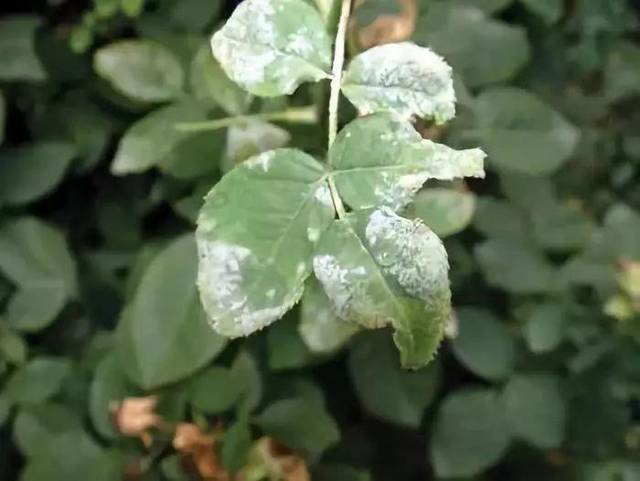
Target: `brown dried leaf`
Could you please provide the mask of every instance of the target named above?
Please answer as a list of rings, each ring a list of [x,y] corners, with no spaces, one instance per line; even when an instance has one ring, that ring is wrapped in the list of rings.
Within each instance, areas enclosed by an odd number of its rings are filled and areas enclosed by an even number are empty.
[[[401,10],[399,14],[383,14],[377,17],[371,24],[361,27],[352,22],[351,26],[352,32],[359,47],[364,50],[375,46],[384,44],[404,41],[410,38],[414,33],[418,11],[416,0],[388,0],[394,1],[400,4]],[[355,4],[355,8],[357,8],[368,0],[356,0]]]
[[[148,430],[161,427],[164,423],[161,417],[154,412],[157,405],[157,398],[153,396],[137,398],[133,397],[126,398],[121,402],[113,403],[110,407],[116,429],[125,436],[140,437],[144,440],[148,438]]]
[[[238,474],[237,481],[245,481],[247,477],[246,474],[259,466],[265,467],[268,472],[271,479],[281,481],[312,481],[307,467],[305,461],[287,448],[270,437],[263,437],[256,442],[253,449],[253,459],[249,466]]]
[[[179,423],[176,428],[172,443],[173,447],[181,454],[183,464],[191,468],[204,481],[229,481],[230,477],[220,462],[216,449],[216,438],[212,435],[203,433],[196,425],[188,423]]]

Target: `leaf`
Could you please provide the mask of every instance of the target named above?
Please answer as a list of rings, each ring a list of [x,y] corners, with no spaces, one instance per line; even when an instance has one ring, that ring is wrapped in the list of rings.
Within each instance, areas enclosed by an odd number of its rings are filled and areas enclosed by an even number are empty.
[[[18,205],[33,202],[51,193],[62,180],[73,158],[77,155],[77,151],[72,144],[59,142],[44,142],[27,145],[23,147],[7,149],[0,151],[0,204]]]
[[[350,466],[339,464],[322,464],[315,467],[313,471],[312,479],[315,481],[373,481],[371,475],[366,471]]]
[[[439,381],[439,366],[435,364],[415,372],[409,372],[402,369],[386,332],[373,332],[365,334],[354,344],[349,357],[349,371],[360,402],[370,414],[385,421],[411,428],[419,427],[426,408],[434,401]]]
[[[267,333],[267,340],[268,362],[269,367],[271,371],[301,368],[308,364],[312,361],[313,357],[300,335],[296,324],[292,318],[285,318],[280,322],[272,326]]]
[[[394,339],[401,353],[402,366],[412,368],[419,368],[431,361],[441,340],[450,309],[450,297],[447,256],[440,239],[419,221],[412,221],[399,217],[387,208],[377,210],[356,212],[344,220],[337,220],[320,240],[313,262],[315,274],[333,305],[335,313],[344,320],[357,323],[368,329],[390,325],[395,329]]]
[[[480,473],[498,461],[509,447],[511,435],[499,396],[489,389],[468,388],[451,393],[441,405],[437,415],[431,441],[430,456],[437,475],[441,477],[469,477]]]
[[[235,82],[248,91],[259,96],[270,97],[293,93],[300,84],[307,81],[315,82],[329,77],[331,61],[331,43],[320,15],[315,9],[301,0],[246,0],[238,6],[223,28],[214,34],[211,41],[213,53],[228,76]]]
[[[256,424],[267,434],[312,461],[317,460],[325,450],[339,442],[340,434],[336,423],[321,403],[310,403],[304,398],[291,398],[278,401],[268,406],[255,420]]]
[[[62,358],[47,357],[41,356],[33,359],[13,373],[7,382],[4,388],[4,393],[9,401],[15,404],[38,404],[48,400],[59,392],[66,377],[70,374],[71,368],[71,364],[69,360]]]
[[[427,14],[419,18],[414,39],[417,43],[428,45],[445,57],[457,73],[461,74],[466,85],[471,88],[478,87],[510,79],[528,62],[530,51],[525,30],[521,27],[514,26],[490,18],[476,7],[478,1],[474,0],[471,6],[455,4],[454,2],[432,2],[426,10]]]
[[[262,154],[244,162],[223,178],[207,196],[199,217],[196,235],[200,257],[198,283],[202,302],[216,332],[228,337],[246,336],[270,324],[284,315],[301,297],[305,281],[311,270],[311,258],[314,244],[335,215],[322,165],[303,152],[291,149],[281,149]]]
[[[204,313],[199,303],[195,284],[197,265],[196,250],[192,235],[185,235],[174,240],[154,258],[147,268],[134,295],[125,308],[119,328],[120,341],[119,346],[121,363],[130,379],[143,388],[150,389],[179,380],[191,374],[212,360],[225,347],[224,339],[214,333],[207,324]]]
[[[640,94],[640,87],[637,86],[640,79],[640,48],[635,44],[630,42],[620,41],[612,50],[610,54],[604,71],[605,79],[605,89],[606,97],[611,101],[616,101],[628,97]]]
[[[482,10],[484,12],[488,14],[496,13],[504,9],[514,2],[514,0],[455,0],[457,4],[469,6],[470,5]]]
[[[166,106],[152,112],[133,124],[126,132],[120,141],[111,169],[113,175],[124,175],[140,173],[156,166],[165,172],[180,178],[191,178],[214,172],[217,168],[216,158],[224,144],[224,136],[222,132],[191,133],[178,130],[176,124],[189,121],[201,121],[206,119],[206,113],[190,100],[178,103]]]
[[[336,186],[343,200],[354,209],[364,209],[379,206],[388,206],[397,211],[411,201],[414,195],[428,179],[449,180],[466,176],[484,177],[483,161],[486,155],[479,149],[456,151],[446,146],[423,139],[410,123],[387,113],[380,113],[355,120],[341,131],[331,149],[329,154]]]
[[[203,413],[208,414],[217,414],[222,413],[230,409],[236,402],[241,394],[241,385],[237,381],[232,370],[216,366],[212,366],[197,375],[191,382],[189,388],[189,399],[196,408]]]
[[[305,344],[313,353],[328,354],[337,350],[347,342],[359,329],[357,324],[347,322],[339,318],[334,312],[330,301],[315,277],[310,277],[307,282],[301,303],[299,332]]]
[[[222,446],[220,450],[221,459],[225,468],[234,474],[247,464],[247,459],[253,441],[250,426],[246,421],[241,419],[237,421],[227,429],[222,438]]]
[[[541,449],[549,449],[558,447],[563,442],[565,427],[565,407],[564,400],[559,388],[558,380],[551,376],[543,374],[521,374],[512,378],[505,387],[503,395],[506,412],[515,436],[519,437]]]
[[[10,301],[7,311],[8,322],[14,329],[30,332],[39,330],[50,324],[58,315],[66,303],[77,296],[76,266],[65,239],[58,230],[33,218],[23,217],[0,224],[0,270],[19,288]]]
[[[561,18],[564,8],[564,4],[563,0],[521,0],[522,3],[533,13],[539,16],[548,24],[554,24]]]
[[[516,348],[514,340],[505,326],[488,311],[481,309],[463,308],[456,311],[459,321],[458,334],[453,341],[453,351],[460,362],[472,372],[481,377],[491,380],[500,380],[509,376],[514,369]]]
[[[532,310],[527,317],[526,323],[523,327],[523,334],[528,347],[533,353],[545,353],[553,350],[559,346],[564,338],[568,320],[565,312],[561,305],[553,302],[548,302],[534,306]]]
[[[190,72],[190,83],[193,94],[196,99],[209,105],[222,107],[229,115],[240,115],[246,112],[252,100],[251,95],[244,91],[236,84],[230,80],[212,54],[209,45],[203,45],[197,52],[191,63]]]
[[[491,237],[510,239],[517,241],[528,242],[531,236],[530,227],[523,212],[517,209],[513,204],[506,201],[487,196],[478,197],[476,210],[473,224],[474,228],[486,236]]]
[[[420,219],[441,238],[461,232],[469,225],[474,215],[476,200],[475,196],[469,192],[443,188],[431,188],[422,191],[417,194],[407,212],[408,217]]]
[[[537,175],[549,174],[557,170],[573,153],[579,139],[579,132],[558,113],[531,93],[511,86],[484,90],[477,99],[474,111],[476,117],[475,128],[466,134],[476,139],[485,147],[491,159],[499,168],[515,172]]]
[[[359,45],[363,50],[379,45],[396,42],[401,42],[410,38],[414,31],[418,10],[416,0],[395,0],[391,2],[384,0],[359,0],[355,5],[351,30],[351,34],[356,36]]]
[[[226,150],[222,166],[223,171],[227,172],[241,162],[259,154],[272,150],[284,147],[290,142],[291,138],[289,132],[273,124],[262,122],[251,122],[241,126],[234,126],[227,129],[227,133]]]
[[[20,409],[14,423],[13,430],[14,441],[22,453],[28,458],[33,458],[46,451],[55,440],[57,435],[68,432],[81,431],[82,427],[80,418],[70,409],[62,405],[54,404],[43,404],[41,405],[27,406]]]
[[[89,412],[93,426],[100,435],[108,439],[112,439],[120,435],[114,424],[111,410],[113,406],[127,398],[138,396],[141,392],[131,385],[119,360],[116,353],[108,353],[100,362],[95,369],[89,392]]]
[[[355,57],[351,62],[343,78],[342,92],[354,104],[361,114],[367,114],[383,111],[390,111],[404,118],[417,117],[433,117],[437,124],[441,124],[455,117],[455,95],[453,84],[451,67],[440,57],[428,48],[420,47],[410,42],[403,42],[375,47]]]
[[[105,80],[120,94],[134,101],[149,103],[158,103],[170,101],[179,97],[182,93],[184,81],[184,71],[179,61],[170,50],[158,43],[148,40],[122,40],[110,44],[97,50],[94,56],[93,63],[96,73]]]
[[[260,371],[254,358],[247,351],[241,351],[236,357],[231,368],[235,378],[240,380],[242,387],[241,401],[239,403],[238,416],[249,414],[259,405],[262,398],[263,390],[263,385]]]
[[[540,253],[524,244],[505,239],[491,239],[477,246],[475,250],[475,255],[482,270],[489,284],[513,293],[526,294],[544,293],[553,291],[556,287],[554,268]]]
[[[36,30],[41,26],[41,19],[33,15],[15,15],[6,17],[0,21],[0,80],[4,82],[26,81],[31,82],[37,82],[45,80],[47,75],[43,66],[36,52],[35,45]]]

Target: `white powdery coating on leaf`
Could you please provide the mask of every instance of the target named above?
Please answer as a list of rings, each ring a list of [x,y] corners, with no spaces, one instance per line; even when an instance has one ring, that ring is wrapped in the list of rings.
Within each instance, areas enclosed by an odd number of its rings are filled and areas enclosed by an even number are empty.
[[[452,77],[452,69],[443,59],[428,48],[420,47],[410,42],[404,42],[375,47],[357,56],[352,62],[345,77],[343,87],[344,93],[356,106],[363,115],[379,111],[392,111],[405,118],[416,115],[422,117],[433,117],[438,124],[446,122],[455,116],[455,94]]]
[[[292,93],[303,80],[316,81],[329,77],[324,70],[330,56],[326,35],[323,29],[319,28],[310,29],[301,22],[299,28],[285,36],[279,23],[286,24],[289,12],[275,0],[245,0],[236,9],[223,28],[214,34],[211,40],[212,52],[228,76],[235,82],[247,90],[258,95],[272,96]],[[312,22],[308,17],[305,21]],[[318,53],[322,61],[318,60]]]
[[[481,149],[477,148],[458,151],[447,146],[424,139],[422,143],[427,153],[428,164],[426,167],[426,173],[429,178],[441,180],[453,180],[457,178],[470,177],[485,178],[484,163],[486,155]]]
[[[259,169],[267,173],[271,166],[273,160],[276,154],[276,151],[269,151],[264,153],[263,153],[246,160],[244,163],[245,166],[251,169]]]
[[[387,206],[396,211],[400,210],[410,202],[415,194],[429,178],[428,174],[424,172],[420,172],[407,174],[400,174],[388,172],[381,172],[380,177],[381,182],[375,186],[374,193],[381,205]]]
[[[374,259],[381,267],[384,274],[396,279],[407,293],[422,300],[429,306],[440,304],[448,301],[449,290],[447,253],[440,239],[420,221],[412,221],[398,216],[390,208],[382,208],[371,212],[365,232],[365,236]]]
[[[318,201],[324,205],[333,209],[334,207],[333,202],[331,196],[330,190],[325,181],[314,191],[314,198]]]

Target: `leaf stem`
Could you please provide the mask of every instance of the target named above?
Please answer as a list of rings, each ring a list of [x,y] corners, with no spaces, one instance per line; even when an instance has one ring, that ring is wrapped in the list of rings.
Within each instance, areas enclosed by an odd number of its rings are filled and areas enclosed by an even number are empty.
[[[351,0],[342,0],[341,9],[335,41],[331,84],[330,88],[329,109],[328,148],[330,150],[337,136],[340,93],[345,55],[345,42],[351,6]],[[328,183],[332,200],[339,218],[342,219],[347,215],[343,204],[336,187],[333,177],[329,174]]]
[[[243,125],[252,121],[277,121],[293,123],[313,124],[318,121],[316,106],[311,105],[303,107],[293,107],[283,111],[275,112],[269,112],[246,115],[242,115],[200,122],[195,122],[179,123],[175,125],[176,129],[183,132],[197,132],[212,131],[233,126]]]

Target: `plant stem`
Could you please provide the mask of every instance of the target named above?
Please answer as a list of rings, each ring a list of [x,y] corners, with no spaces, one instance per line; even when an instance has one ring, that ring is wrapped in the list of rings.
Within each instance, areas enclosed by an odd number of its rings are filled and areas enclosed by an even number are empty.
[[[176,129],[183,132],[195,132],[212,131],[233,126],[243,125],[252,121],[262,120],[263,121],[277,121],[294,123],[313,124],[318,121],[316,107],[312,105],[303,107],[293,107],[284,111],[274,112],[269,112],[223,118],[209,121],[197,122],[179,123],[175,125]]]
[[[337,136],[340,93],[345,54],[345,41],[350,12],[351,0],[342,0],[341,9],[335,41],[331,84],[330,89],[329,108],[328,149],[330,150]],[[333,177],[331,175],[327,178],[332,199],[339,218],[342,219],[347,215],[343,204],[336,187]]]

